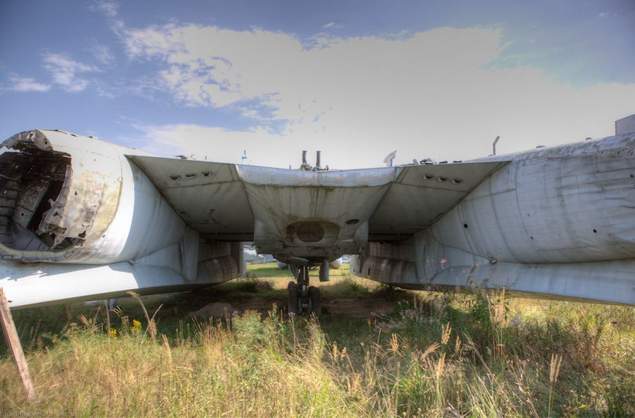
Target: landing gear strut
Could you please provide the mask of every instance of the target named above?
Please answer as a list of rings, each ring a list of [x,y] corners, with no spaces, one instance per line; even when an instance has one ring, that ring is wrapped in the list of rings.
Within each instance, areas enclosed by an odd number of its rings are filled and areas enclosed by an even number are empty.
[[[319,288],[309,285],[309,266],[295,266],[291,269],[297,282],[289,282],[288,287],[288,312],[291,314],[309,314],[313,313],[317,315],[320,313],[320,293]]]

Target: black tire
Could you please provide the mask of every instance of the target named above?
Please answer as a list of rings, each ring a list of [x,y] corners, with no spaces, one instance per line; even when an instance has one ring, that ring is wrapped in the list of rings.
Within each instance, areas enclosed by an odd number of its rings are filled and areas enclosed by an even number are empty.
[[[310,285],[308,292],[310,307],[310,313],[317,315],[319,315],[321,311],[321,301],[320,292],[319,288]]]
[[[298,314],[298,290],[296,282],[289,282],[287,290],[288,290],[288,314]]]

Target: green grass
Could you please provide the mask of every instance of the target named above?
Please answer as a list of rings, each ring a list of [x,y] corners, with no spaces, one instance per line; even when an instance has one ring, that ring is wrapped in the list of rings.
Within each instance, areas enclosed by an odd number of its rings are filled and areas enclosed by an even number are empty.
[[[144,301],[151,316],[156,309],[156,336],[135,300],[120,300],[121,307],[110,314],[111,331],[107,333],[104,307],[77,305],[16,311],[14,315],[23,342],[38,395],[36,402],[27,403],[14,366],[5,349],[0,358],[0,416],[318,416],[486,416],[635,416],[635,308],[512,298],[503,293],[462,295],[393,290],[351,276],[346,270],[334,272],[332,282],[321,285],[327,312],[318,319],[290,318],[272,306],[284,306],[287,275],[271,265],[259,265],[252,268],[251,278],[238,280],[202,292]],[[189,313],[211,300],[228,302],[245,311],[231,319],[191,319]],[[379,311],[380,306],[394,306],[393,312]]]

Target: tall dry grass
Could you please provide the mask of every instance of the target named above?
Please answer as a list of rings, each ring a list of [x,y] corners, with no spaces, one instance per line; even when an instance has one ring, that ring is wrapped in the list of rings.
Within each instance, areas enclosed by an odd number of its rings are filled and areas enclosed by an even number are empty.
[[[282,416],[433,416],[635,416],[635,314],[632,308],[508,299],[507,295],[436,296],[422,293],[409,295],[393,315],[359,321],[343,317],[326,317],[319,319],[286,319],[277,309],[266,315],[248,311],[227,321],[182,321],[158,324],[155,339],[147,332],[149,313],[114,311],[111,319],[114,330],[106,331],[104,314],[84,315],[61,331],[44,339],[45,332],[22,329],[23,339],[33,338],[28,358],[38,394],[37,402],[26,404],[15,368],[5,353],[0,364],[0,415],[5,416],[248,416],[259,417]]]

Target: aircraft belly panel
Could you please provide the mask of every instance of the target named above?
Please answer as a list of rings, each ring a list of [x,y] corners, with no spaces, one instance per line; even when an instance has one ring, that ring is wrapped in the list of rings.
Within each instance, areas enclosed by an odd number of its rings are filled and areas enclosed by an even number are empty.
[[[227,164],[153,157],[135,156],[130,158],[142,168],[161,192],[187,224],[205,237],[227,239],[252,240],[254,224],[252,211],[243,185],[233,164]]]
[[[490,174],[506,164],[503,161],[476,163],[461,163],[437,165],[406,166],[392,185],[370,220],[370,235],[378,237],[389,235],[410,235],[429,226],[443,214],[453,207]]]

